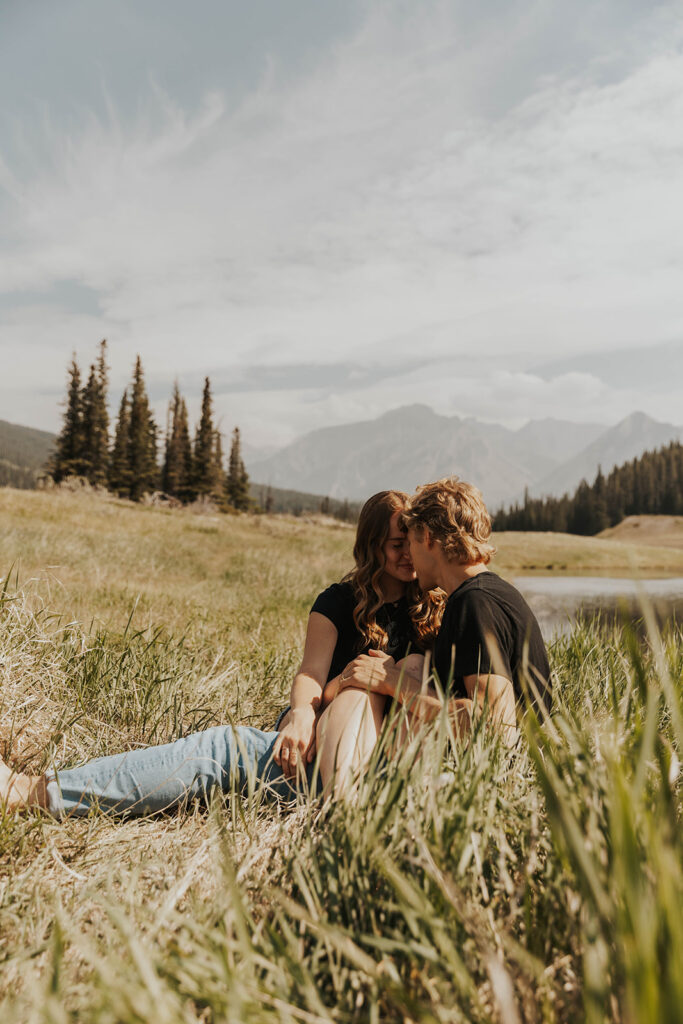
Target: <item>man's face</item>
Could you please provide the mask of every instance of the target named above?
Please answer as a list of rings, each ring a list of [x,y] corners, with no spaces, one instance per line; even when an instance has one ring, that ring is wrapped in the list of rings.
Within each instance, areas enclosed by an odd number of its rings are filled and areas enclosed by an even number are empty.
[[[435,575],[436,568],[434,554],[434,543],[430,536],[428,529],[424,528],[420,531],[410,528],[407,533],[411,560],[417,575],[420,587],[424,590],[428,590],[437,586]]]

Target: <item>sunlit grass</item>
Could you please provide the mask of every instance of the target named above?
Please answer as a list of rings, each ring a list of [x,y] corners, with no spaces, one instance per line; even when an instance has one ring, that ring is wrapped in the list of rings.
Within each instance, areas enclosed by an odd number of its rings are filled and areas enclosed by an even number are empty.
[[[527,718],[524,740],[507,752],[481,722],[470,746],[448,745],[446,722],[398,763],[377,759],[355,801],[323,808],[318,801],[282,808],[259,799],[218,801],[174,816],[116,823],[98,816],[61,825],[44,816],[0,816],[0,1021],[70,1022],[313,1021],[568,1021],[671,1022],[682,1018],[683,890],[680,777],[683,634],[607,629],[589,620],[552,646],[558,708],[550,725]],[[350,531],[283,520],[260,522],[167,515],[89,499],[20,495],[0,550],[8,571],[0,614],[0,740],[16,766],[39,771],[51,761],[63,765],[229,720],[268,726],[284,701],[300,654],[306,611],[319,588],[347,568]]]

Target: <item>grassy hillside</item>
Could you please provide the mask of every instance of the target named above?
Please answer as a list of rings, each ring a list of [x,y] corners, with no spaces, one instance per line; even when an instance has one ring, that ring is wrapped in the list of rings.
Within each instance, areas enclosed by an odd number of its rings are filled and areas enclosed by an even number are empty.
[[[12,424],[0,419],[0,487],[9,486],[16,488],[29,489],[35,487],[36,475],[43,468],[55,441],[54,435],[46,432]]]
[[[208,811],[193,807],[177,816],[118,822],[99,817],[60,824],[47,817],[0,815],[0,1020],[33,1024],[158,1024],[416,1022],[668,1022],[678,1019],[683,999],[681,788],[674,752],[682,746],[683,635],[672,632],[661,646],[587,624],[551,649],[559,707],[554,726],[541,731],[531,718],[519,749],[507,751],[482,727],[471,745],[445,752],[445,725],[398,763],[369,774],[355,804],[327,808],[303,802],[290,809],[252,800],[216,800]],[[196,516],[83,495],[0,491],[0,562],[6,570],[0,602],[0,748],[19,769],[66,765],[227,721],[268,725],[285,699],[299,657],[307,609],[319,587],[348,568],[352,528],[294,519]],[[526,556],[501,536],[499,565],[511,569]],[[620,545],[604,540],[603,545],[623,558]]]
[[[602,531],[599,537],[613,541],[625,542],[631,544],[683,549],[683,516],[659,515],[628,516],[616,526]]]
[[[520,573],[557,573],[583,575],[595,574],[620,576],[683,575],[683,547],[677,550],[663,545],[658,547],[655,535],[651,533],[647,541],[642,541],[639,534],[616,533],[613,537],[585,537],[569,534],[508,531],[496,533],[494,539],[498,550],[493,563],[495,569],[508,576]]]
[[[17,466],[36,470],[40,470],[44,465],[56,439],[55,435],[48,432],[14,424],[0,419],[0,460],[4,460]]]

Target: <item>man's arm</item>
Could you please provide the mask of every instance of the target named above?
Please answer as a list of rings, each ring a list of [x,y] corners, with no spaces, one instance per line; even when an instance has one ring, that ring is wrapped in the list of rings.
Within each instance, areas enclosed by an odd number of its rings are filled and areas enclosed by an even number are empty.
[[[403,704],[410,715],[419,722],[430,723],[442,713],[443,700],[432,686],[425,692],[421,679],[404,671],[390,659],[374,655],[360,655],[345,669],[340,678],[340,688],[352,687],[369,690],[387,695]],[[474,675],[465,676],[464,682],[468,698],[448,698],[448,713],[461,737],[471,732],[471,723],[475,705],[481,709],[488,705],[491,721],[503,729],[506,742],[513,744],[516,738],[515,700],[511,680],[499,675]]]
[[[480,711],[487,707],[491,723],[501,731],[502,738],[508,746],[513,746],[517,739],[518,733],[516,715],[516,703],[513,686],[511,680],[504,676],[493,674],[485,675],[474,674],[464,677],[464,685],[474,707],[475,701]]]

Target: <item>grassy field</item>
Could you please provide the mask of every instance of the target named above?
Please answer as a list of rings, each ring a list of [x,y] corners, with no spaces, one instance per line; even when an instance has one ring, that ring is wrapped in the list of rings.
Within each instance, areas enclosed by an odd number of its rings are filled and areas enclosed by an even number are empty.
[[[558,682],[558,713],[543,729],[531,716],[519,749],[505,752],[481,723],[473,743],[448,750],[445,721],[420,750],[369,774],[356,805],[276,807],[259,799],[218,801],[177,816],[115,823],[101,816],[60,825],[46,816],[0,816],[0,1021],[7,1022],[351,1022],[579,1021],[672,1022],[683,1019],[683,963],[681,797],[683,638],[679,630],[645,640],[620,629],[607,634],[586,622],[550,651]],[[19,767],[37,770],[176,736],[227,720],[268,726],[285,700],[301,649],[307,609],[319,588],[348,568],[353,531],[339,524],[205,516],[142,508],[89,495],[0,491],[0,563],[6,570],[0,617],[0,749]],[[612,541],[528,535],[502,535],[496,567],[507,574],[564,562],[569,570],[627,571],[642,552]],[[651,547],[639,569],[666,560]]]

